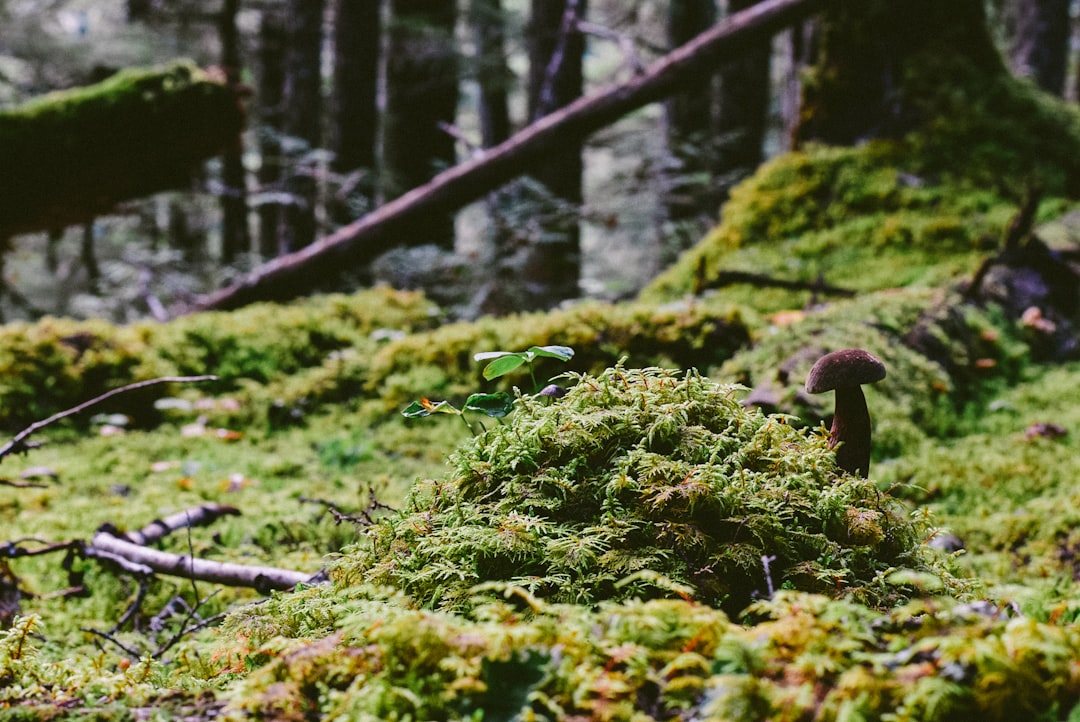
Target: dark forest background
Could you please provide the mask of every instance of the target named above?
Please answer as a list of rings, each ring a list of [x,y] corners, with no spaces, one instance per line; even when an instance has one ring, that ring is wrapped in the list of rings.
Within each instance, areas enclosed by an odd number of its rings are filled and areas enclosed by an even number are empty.
[[[149,315],[165,319],[176,306],[233,281],[266,260],[296,251],[431,179],[435,174],[506,140],[517,130],[596,89],[626,80],[724,17],[755,4],[752,0],[652,0],[630,3],[613,0],[141,0],[0,0],[0,111],[50,91],[98,82],[122,68],[189,58],[245,88],[248,119],[242,145],[207,164],[188,186],[125,204],[114,214],[74,227],[8,238],[2,307],[6,318],[59,314],[128,320]],[[517,180],[458,213],[431,213],[373,263],[347,267],[320,287],[345,290],[380,282],[424,291],[461,318],[552,306],[582,296],[618,299],[630,296],[717,222],[726,192],[767,158],[791,148],[798,119],[801,71],[816,58],[817,30],[809,20],[741,52],[738,59],[686,81],[669,101],[645,107],[591,137],[586,144],[567,143]],[[986,6],[994,38],[1014,72],[1067,99],[1077,98],[1077,8],[1068,0],[995,0]]]

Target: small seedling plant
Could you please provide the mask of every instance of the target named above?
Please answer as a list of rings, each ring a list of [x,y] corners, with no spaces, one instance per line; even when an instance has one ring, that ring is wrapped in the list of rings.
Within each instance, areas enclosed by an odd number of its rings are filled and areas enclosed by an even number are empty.
[[[514,397],[506,392],[500,391],[492,393],[472,393],[460,409],[447,400],[435,401],[425,398],[413,402],[400,412],[407,418],[419,418],[440,414],[457,415],[474,436],[478,433],[477,424],[483,431],[483,424],[478,422],[475,426],[464,413],[471,412],[500,421],[514,410]],[[528,370],[534,393],[542,393],[535,375],[535,362],[541,358],[550,358],[566,362],[574,356],[574,350],[566,346],[551,345],[547,346],[532,346],[528,350],[519,352],[499,351],[480,352],[473,355],[476,362],[488,361],[482,372],[485,380],[494,380],[517,370],[524,365]]]

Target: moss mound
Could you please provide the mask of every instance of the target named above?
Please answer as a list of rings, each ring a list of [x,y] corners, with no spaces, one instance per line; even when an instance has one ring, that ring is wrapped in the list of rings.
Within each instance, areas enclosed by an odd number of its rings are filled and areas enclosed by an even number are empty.
[[[424,607],[467,609],[477,585],[488,582],[506,583],[552,601],[593,604],[601,600],[685,594],[734,614],[774,589],[791,588],[853,597],[873,606],[888,605],[903,597],[905,590],[887,583],[888,572],[900,566],[929,571],[932,565],[919,549],[929,530],[909,519],[904,508],[866,481],[839,474],[823,437],[802,435],[782,418],[744,409],[737,399],[738,387],[713,383],[692,371],[682,375],[659,369],[631,370],[615,366],[596,376],[580,375],[565,397],[551,405],[539,397],[521,396],[511,422],[486,432],[454,453],[448,477],[416,484],[408,510],[373,528],[369,539],[336,566],[343,581],[363,581],[399,587]]]

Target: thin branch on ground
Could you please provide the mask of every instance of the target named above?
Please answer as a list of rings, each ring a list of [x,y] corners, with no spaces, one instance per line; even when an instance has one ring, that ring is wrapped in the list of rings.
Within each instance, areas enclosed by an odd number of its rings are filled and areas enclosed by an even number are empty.
[[[0,448],[0,460],[12,453],[23,453],[31,447],[25,442],[31,435],[56,422],[79,414],[94,406],[118,395],[163,383],[186,383],[217,380],[218,376],[210,375],[200,375],[198,376],[174,376],[160,377],[137,382],[113,389],[71,408],[57,413],[42,420],[35,422],[18,433],[6,444]]]
[[[767,275],[749,272],[729,270],[716,272],[707,278],[702,279],[696,289],[697,291],[739,284],[747,284],[756,287],[765,287],[780,288],[788,290],[804,290],[829,295],[844,297],[854,297],[858,293],[854,290],[825,283],[821,278],[809,281],[782,279]]]
[[[98,531],[105,531],[138,545],[147,546],[160,540],[169,534],[180,529],[209,525],[222,516],[235,516],[241,513],[236,507],[214,503],[207,503],[194,508],[185,510],[154,521],[137,531],[122,532],[110,525],[104,525]]]

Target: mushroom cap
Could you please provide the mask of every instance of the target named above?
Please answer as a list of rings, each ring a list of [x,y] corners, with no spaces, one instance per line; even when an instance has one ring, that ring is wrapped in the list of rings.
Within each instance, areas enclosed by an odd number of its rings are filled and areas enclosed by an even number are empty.
[[[808,374],[805,387],[807,392],[813,394],[825,392],[839,387],[856,386],[881,381],[886,375],[886,369],[881,360],[864,350],[854,348],[838,350],[821,357],[813,366]]]

